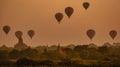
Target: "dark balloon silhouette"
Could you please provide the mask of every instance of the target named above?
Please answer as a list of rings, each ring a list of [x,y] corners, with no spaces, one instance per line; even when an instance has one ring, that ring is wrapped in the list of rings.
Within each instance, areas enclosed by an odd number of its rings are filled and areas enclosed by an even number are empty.
[[[74,11],[75,10],[71,7],[66,7],[65,10],[66,15],[70,18]]]
[[[30,30],[29,29],[28,34],[30,37],[32,39],[35,33],[34,30]]]
[[[86,10],[88,9],[90,5],[89,2],[85,2],[84,1],[83,6]]]
[[[55,17],[59,24],[60,24],[60,23],[63,18],[63,14],[61,13],[57,13],[56,12]]]
[[[109,33],[110,37],[114,40],[115,36],[116,38],[117,32],[118,31],[113,30],[112,29]]]
[[[90,28],[87,32],[87,36],[92,40],[92,39],[95,35],[95,31],[91,29]]]
[[[15,34],[18,39],[20,39],[22,37],[23,33],[20,31],[16,31]]]
[[[11,26],[7,26],[7,25],[3,27],[3,31],[7,34],[8,34],[11,28],[9,27]]]

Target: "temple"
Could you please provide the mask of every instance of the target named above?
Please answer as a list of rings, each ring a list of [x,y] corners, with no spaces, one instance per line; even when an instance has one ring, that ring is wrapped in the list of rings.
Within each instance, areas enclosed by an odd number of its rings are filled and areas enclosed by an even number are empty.
[[[23,42],[23,38],[21,36],[18,40],[18,43],[14,45],[14,48],[18,50],[22,50],[28,48],[28,46]]]

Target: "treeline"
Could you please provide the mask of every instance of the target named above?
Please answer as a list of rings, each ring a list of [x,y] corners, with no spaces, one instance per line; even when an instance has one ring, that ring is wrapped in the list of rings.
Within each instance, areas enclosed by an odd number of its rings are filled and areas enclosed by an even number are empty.
[[[25,66],[42,67],[40,66],[45,67],[120,67],[120,46],[109,46],[109,44],[107,43],[103,46],[99,46],[99,47],[93,44],[87,45],[80,45],[74,46],[76,45],[63,46],[57,45],[59,46],[54,45],[49,47],[47,46],[41,46],[34,48],[30,48],[30,47],[26,49],[22,50],[18,50],[13,48],[11,49],[0,49],[0,67],[3,66],[14,67],[12,66],[16,67],[18,66],[22,67]]]
[[[7,67],[5,66],[10,67],[120,67],[119,62],[120,61],[112,63],[108,61],[101,61],[94,63],[89,64],[85,64],[85,62],[83,65],[82,61],[80,62],[76,62],[68,59],[60,61],[61,62],[55,62],[51,60],[47,60],[37,61],[25,58],[22,58],[20,59],[15,62],[11,61],[7,61],[1,62],[3,64],[0,64],[1,67]]]

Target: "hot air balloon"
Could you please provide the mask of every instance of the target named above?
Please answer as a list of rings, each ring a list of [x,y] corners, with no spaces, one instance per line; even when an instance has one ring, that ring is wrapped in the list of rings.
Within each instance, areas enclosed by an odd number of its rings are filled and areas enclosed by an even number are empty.
[[[87,35],[90,39],[91,41],[92,39],[95,35],[95,31],[91,29],[90,28],[87,32]]]
[[[63,18],[63,14],[61,13],[57,13],[56,12],[55,17],[59,24],[60,24],[60,22]]]
[[[18,39],[20,39],[22,37],[23,33],[20,31],[16,31],[15,34]]]
[[[85,2],[84,1],[83,6],[86,10],[88,9],[90,5],[89,2]]]
[[[28,33],[28,34],[32,40],[33,35],[34,37],[35,32],[33,30],[29,30]]]
[[[65,10],[66,15],[70,18],[74,11],[75,10],[71,7],[66,7]]]
[[[109,33],[110,37],[114,40],[115,36],[116,38],[117,32],[118,31],[113,30],[112,29]]]
[[[10,30],[10,26],[7,26],[7,25],[3,27],[3,31],[7,34],[8,34]]]

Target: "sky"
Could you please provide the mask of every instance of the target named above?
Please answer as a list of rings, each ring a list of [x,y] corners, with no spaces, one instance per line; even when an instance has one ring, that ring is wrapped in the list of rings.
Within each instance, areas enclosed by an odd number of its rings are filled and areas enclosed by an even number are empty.
[[[111,43],[116,42],[120,42],[120,18],[120,8],[119,6],[120,0],[0,0],[0,46],[3,45],[10,46],[14,46],[18,41],[15,35],[15,32],[19,30],[23,32],[23,36],[24,42],[25,43],[29,46],[49,45],[53,45],[56,44],[61,43],[61,45],[75,44],[85,44],[94,43],[98,45],[102,45],[102,44],[107,42]],[[92,41],[90,40],[86,34],[86,31],[89,29],[93,29],[96,31],[96,35],[94,37]],[[72,7],[74,10],[74,12],[70,19],[67,16],[64,11],[66,7]],[[57,20],[55,18],[55,13],[56,13],[59,12],[63,13],[64,17],[61,22],[61,24],[58,24]],[[109,35],[109,31],[111,30],[115,30],[119,33],[118,34],[115,39],[113,41]],[[8,25],[12,28],[11,29],[8,35],[5,34],[2,29],[4,25]],[[31,40],[27,33],[28,29],[29,30],[32,29],[35,31],[35,36]],[[88,2],[90,3],[90,7],[86,10],[82,7],[83,2]]]

